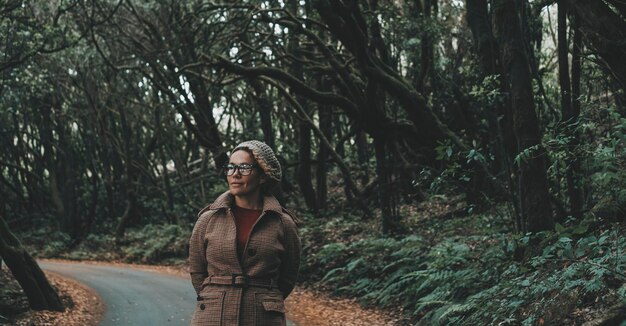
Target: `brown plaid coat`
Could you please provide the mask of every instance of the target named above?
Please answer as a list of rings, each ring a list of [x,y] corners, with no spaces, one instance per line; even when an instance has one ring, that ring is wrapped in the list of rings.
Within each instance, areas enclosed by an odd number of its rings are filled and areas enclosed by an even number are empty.
[[[273,196],[264,197],[263,212],[253,227],[241,261],[238,258],[235,220],[231,210],[234,199],[230,193],[226,192],[217,198],[214,203],[201,210],[190,239],[189,254],[189,269],[193,285],[198,295],[198,300],[191,325],[285,325],[285,317],[284,300],[292,290],[296,281],[300,259],[300,241],[294,219],[278,202]],[[276,286],[262,287],[212,284],[210,276],[224,279],[237,274],[248,275],[250,280],[264,281]]]

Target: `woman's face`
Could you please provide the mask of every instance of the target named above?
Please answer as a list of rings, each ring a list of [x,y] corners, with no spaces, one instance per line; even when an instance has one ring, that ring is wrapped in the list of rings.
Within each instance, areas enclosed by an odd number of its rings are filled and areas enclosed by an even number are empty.
[[[234,196],[243,196],[254,195],[257,191],[260,195],[260,187],[263,182],[265,182],[265,177],[259,168],[255,166],[249,175],[242,175],[238,168],[232,175],[227,175],[227,179],[229,186],[230,193]],[[241,165],[242,164],[257,164],[251,154],[245,150],[238,150],[230,155],[229,164]]]

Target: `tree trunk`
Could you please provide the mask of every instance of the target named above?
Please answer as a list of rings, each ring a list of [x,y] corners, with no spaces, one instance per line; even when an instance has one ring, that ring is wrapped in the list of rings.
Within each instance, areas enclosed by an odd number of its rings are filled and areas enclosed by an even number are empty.
[[[299,122],[298,124],[299,134],[299,138],[298,159],[299,163],[296,171],[298,184],[305,200],[307,207],[311,209],[317,209],[317,202],[314,188],[312,183],[311,164],[311,129],[306,122]]]
[[[57,219],[62,225],[66,215],[66,212],[59,185],[57,161],[55,155],[53,140],[52,126],[54,126],[52,119],[51,109],[50,104],[51,100],[51,96],[46,96],[39,102],[41,115],[41,119],[39,128],[40,132],[40,137],[43,149],[42,159],[48,172],[48,183],[51,201],[54,206]]]
[[[61,231],[69,234],[72,239],[77,239],[79,236],[81,222],[77,210],[76,181],[74,167],[76,160],[72,157],[73,151],[66,141],[66,131],[64,128],[64,121],[53,110],[60,110],[61,104],[55,96],[49,95],[40,99],[40,109],[41,115],[40,136],[44,150],[43,159],[49,178],[49,188],[50,196],[54,205],[56,215]],[[56,142],[53,134],[53,127],[56,134],[57,138]],[[58,120],[54,122],[53,117],[54,115]]]
[[[125,207],[124,213],[119,218],[115,231],[116,239],[119,240],[124,237],[126,227],[130,224],[136,213],[136,209],[137,203],[135,194],[132,190],[128,190],[126,194]]]
[[[58,172],[57,181],[59,182],[58,189],[61,191],[60,196],[65,211],[64,215],[60,216],[62,231],[68,233],[73,241],[78,241],[81,237],[82,228],[81,230],[82,221],[81,216],[78,212],[78,207],[77,184],[79,181],[77,175],[78,167],[81,158],[77,157],[73,147],[67,139],[69,132],[65,127],[68,123],[59,116],[59,121],[56,125],[56,134],[58,138],[57,146],[58,148],[57,160]],[[52,104],[60,113],[61,103],[55,100]]]
[[[197,111],[195,117],[201,134],[199,138],[202,144],[211,152],[216,168],[219,168],[228,162],[228,156],[222,144],[222,140],[214,118],[212,112],[212,108],[209,101],[209,96],[205,86],[201,80],[194,76],[188,76],[190,81],[190,87],[196,100],[195,106]]]
[[[359,165],[359,169],[360,173],[359,178],[363,187],[368,184],[370,180],[368,166],[368,162],[370,155],[367,140],[367,136],[365,132],[361,130],[356,133],[356,138],[357,156]]]
[[[466,0],[467,19],[468,25],[472,33],[481,70],[484,75],[493,75],[497,74],[499,70],[498,59],[498,47],[491,28],[487,2],[486,0]]]
[[[508,184],[508,189],[515,189],[515,185],[511,176],[513,172],[512,161],[516,153],[515,137],[512,130],[512,117],[510,108],[506,102],[496,100],[491,107],[482,108],[489,126],[489,147],[495,158],[491,164],[491,169],[503,184]],[[478,56],[479,64],[483,78],[492,77],[496,79],[498,89],[502,94],[507,94],[506,84],[500,74],[501,70],[498,45],[492,31],[491,21],[486,0],[466,0],[467,21],[473,36],[475,50]],[[509,196],[516,213],[516,221],[519,216],[514,196]]]
[[[81,73],[82,79],[82,85],[85,92],[85,97],[91,110],[92,123],[98,139],[103,143],[99,146],[94,146],[93,161],[98,162],[102,172],[97,174],[101,174],[101,178],[106,195],[106,215],[113,217],[115,216],[116,206],[114,183],[115,185],[114,169],[119,159],[119,153],[115,151],[111,138],[112,132],[108,129],[109,123],[108,116],[100,106],[97,97],[97,87],[94,82],[83,73]],[[94,173],[97,171],[95,163],[94,164]]]
[[[298,128],[298,165],[296,169],[296,179],[300,188],[300,191],[308,208],[313,210],[317,210],[317,200],[313,186],[313,176],[311,173],[311,126],[305,121],[298,121],[296,128]],[[303,107],[307,116],[311,114]]]
[[[498,56],[498,45],[494,37],[490,23],[491,19],[489,15],[487,1],[485,0],[466,0],[467,16],[467,21],[473,36],[476,53],[478,54],[479,64],[483,77],[488,77],[500,74],[500,66]],[[515,141],[512,129],[508,126],[512,124],[511,117],[504,103],[500,101],[494,103],[494,109],[486,108],[485,113],[488,118],[490,139],[492,150],[496,158],[493,162],[493,168],[497,175],[510,174],[510,162],[514,155],[514,151],[506,153],[506,148],[515,148]],[[501,77],[497,77],[500,85],[500,91],[507,92],[503,88],[505,84]],[[498,122],[499,117],[503,117],[502,122]],[[514,185],[508,185],[512,188]]]
[[[558,0],[558,54],[559,76],[562,115],[561,128],[564,137],[571,138],[575,138],[577,128],[576,123],[578,119],[578,113],[575,113],[572,105],[571,88],[572,90],[569,74],[569,67],[567,31],[567,5],[564,0]],[[582,208],[582,198],[579,176],[581,172],[577,169],[579,164],[576,155],[572,152],[576,150],[576,142],[572,140],[566,159],[566,176],[567,190],[570,206],[570,214],[580,220]]]
[[[417,78],[416,89],[425,97],[432,92],[432,82],[431,78],[434,73],[434,62],[433,35],[432,31],[424,31],[421,36],[420,70]],[[432,12],[437,0],[423,0],[422,15],[422,19],[430,20],[433,16]],[[431,24],[429,21],[425,24]]]
[[[271,114],[272,108],[272,104],[266,97],[265,89],[261,83],[255,79],[248,81],[253,87],[258,107],[261,125],[263,131],[264,141],[266,144],[272,148],[276,148],[274,140],[275,139],[273,130],[272,125],[272,119]]]
[[[275,149],[275,140],[274,131],[272,127],[272,119],[271,114],[273,105],[267,96],[265,86],[256,78],[248,78],[247,81],[252,87],[253,91],[253,97],[258,107],[261,126],[262,131],[263,129],[264,142],[271,148]],[[247,33],[241,33],[240,36],[242,42],[249,44],[249,38]],[[243,60],[248,60],[251,53],[247,53],[243,56]]]
[[[166,197],[166,206],[168,211],[167,214],[174,214],[174,196],[172,188],[171,183],[169,172],[167,166],[167,160],[164,153],[163,148],[159,148],[158,152],[160,157],[161,163],[163,167],[163,173],[162,177],[163,181],[164,189]],[[174,224],[177,222],[169,218],[169,224]]]
[[[311,168],[311,128],[306,121],[299,121],[297,125],[298,131],[298,161],[299,163],[296,170],[298,184],[301,192],[305,200],[307,207],[314,210],[317,209],[317,201],[315,189],[313,187]],[[297,50],[300,45],[296,36],[291,32],[287,45],[288,51],[295,56],[297,56]],[[292,75],[301,80],[303,79],[303,73],[302,68],[299,63],[293,62],[290,68]],[[287,9],[294,13],[298,13],[298,1],[294,0],[287,1]],[[297,103],[305,103],[305,105],[301,105],[308,117],[312,115],[306,104],[304,99],[300,97],[296,97]]]
[[[92,184],[91,185],[91,202],[89,206],[88,212],[88,216],[86,218],[83,232],[80,233],[84,236],[90,233],[92,229],[94,223],[96,219],[96,214],[99,201],[99,178],[97,173],[93,172],[91,179]],[[96,171],[94,166],[93,171]]]
[[[45,275],[36,262],[24,249],[17,238],[12,234],[3,218],[0,215],[0,256],[4,258],[6,264],[26,294],[30,307],[34,310],[42,310],[63,311],[64,307],[58,295],[55,290],[48,281]]]
[[[10,173],[11,169],[10,168],[7,177],[11,177],[14,181],[12,184],[17,185],[9,187],[16,193],[18,199],[18,203],[27,210],[30,210],[31,206],[36,202],[35,198],[43,198],[44,196],[35,195],[32,188],[36,183],[31,181],[32,177],[24,171],[18,170],[14,173]],[[16,137],[16,142],[15,146],[10,146],[15,160],[15,166],[23,166],[22,159],[23,161],[23,152],[27,151],[24,147],[24,141],[23,137]],[[22,134],[23,132],[18,119],[17,112],[14,112],[11,117],[13,124],[12,126],[18,134]],[[37,160],[36,167],[41,170],[44,170],[41,166],[43,160]],[[42,171],[37,171],[36,175],[44,176]],[[35,167],[32,171],[36,171]],[[3,180],[5,177],[3,174]],[[26,198],[30,198],[27,201]],[[19,186],[20,184],[24,187]]]
[[[299,113],[297,118],[302,120],[307,123],[323,145],[325,146],[329,154],[337,164],[343,175],[345,186],[345,190],[348,200],[356,202],[357,206],[364,212],[363,218],[367,218],[371,216],[371,213],[368,207],[363,200],[363,196],[352,179],[350,174],[350,170],[344,162],[342,158],[332,146],[322,131],[317,127],[313,121],[308,115],[303,107],[279,84],[273,83],[273,84],[279,91],[282,95],[286,97],[291,104],[296,108]]]
[[[317,199],[318,207],[323,210],[327,209],[327,195],[328,191],[327,182],[327,178],[328,166],[327,161],[329,157],[329,149],[324,143],[322,139],[320,139],[318,145],[317,166],[316,173],[317,183],[316,181]],[[329,142],[332,138],[332,125],[331,108],[323,105],[318,103],[319,128]]]
[[[501,48],[501,55],[504,75],[509,84],[511,97],[513,121],[513,127],[517,143],[517,151],[521,154],[528,152],[519,159],[519,194],[520,210],[522,221],[520,231],[525,232],[529,231],[534,232],[552,229],[554,224],[549,197],[546,169],[546,162],[545,151],[539,142],[541,138],[535,109],[529,65],[523,42],[523,36],[515,0],[499,0],[494,2],[494,21]]]
[[[626,44],[624,41],[626,38],[626,21],[602,1],[596,0],[567,0],[567,2],[581,20],[581,27],[585,36],[590,42],[592,46],[602,60],[602,62],[621,85],[622,89],[626,91],[626,61],[623,60],[626,56]]]
[[[134,194],[136,185],[136,179],[138,176],[135,164],[135,155],[137,155],[132,142],[133,130],[127,119],[125,109],[118,109],[120,119],[122,150],[121,148],[125,174],[123,183],[124,187],[125,201],[126,206],[123,214],[119,219],[115,231],[117,239],[121,239],[124,235],[126,227],[130,225],[135,218],[135,202],[136,202]]]
[[[342,121],[339,114],[335,114],[332,118],[332,123],[333,133],[336,137],[338,139],[342,138],[344,136],[342,130],[341,125],[342,127]],[[337,143],[335,147],[335,150],[339,156],[344,157],[345,157],[345,149],[344,142],[342,141],[337,141]]]
[[[582,40],[582,33],[580,29],[580,18],[576,15],[573,15],[573,40],[571,75],[572,89],[572,116],[578,121],[581,110],[581,93],[580,89],[581,79],[581,53],[583,45]],[[572,156],[571,170],[575,179],[577,178],[580,183],[575,185],[581,189],[579,194],[576,194],[577,198],[572,203],[570,209],[574,212],[581,212],[585,204],[586,193],[590,184],[585,180],[587,179],[581,167],[581,158],[577,155]],[[578,127],[573,135],[572,147],[577,148],[580,143],[580,132]]]
[[[399,223],[398,216],[394,214],[391,181],[391,168],[387,146],[382,137],[374,138],[374,142],[376,161],[376,168],[379,184],[378,194],[382,217],[382,229],[384,234],[389,235],[393,234],[398,231]]]

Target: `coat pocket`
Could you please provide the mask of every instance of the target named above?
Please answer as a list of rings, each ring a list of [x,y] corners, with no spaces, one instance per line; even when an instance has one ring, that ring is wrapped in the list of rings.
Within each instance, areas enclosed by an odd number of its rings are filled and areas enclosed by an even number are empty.
[[[225,291],[212,291],[208,292],[201,292],[197,302],[195,311],[190,325],[217,326],[221,326],[222,322],[222,315],[225,295]]]
[[[258,293],[256,296],[255,313],[256,311],[255,321],[256,319],[256,325],[263,325],[282,326],[286,325],[284,299],[283,301],[282,295],[273,293]]]

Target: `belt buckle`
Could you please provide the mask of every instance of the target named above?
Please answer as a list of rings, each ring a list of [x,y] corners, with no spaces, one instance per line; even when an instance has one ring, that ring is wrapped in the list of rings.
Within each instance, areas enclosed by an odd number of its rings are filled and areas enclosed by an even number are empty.
[[[240,274],[234,273],[232,274],[231,275],[231,284],[232,286],[241,287],[247,287],[249,283],[250,280],[248,276],[244,274]],[[236,278],[239,276],[241,276],[243,280],[243,283],[238,284],[237,282],[236,284]]]

